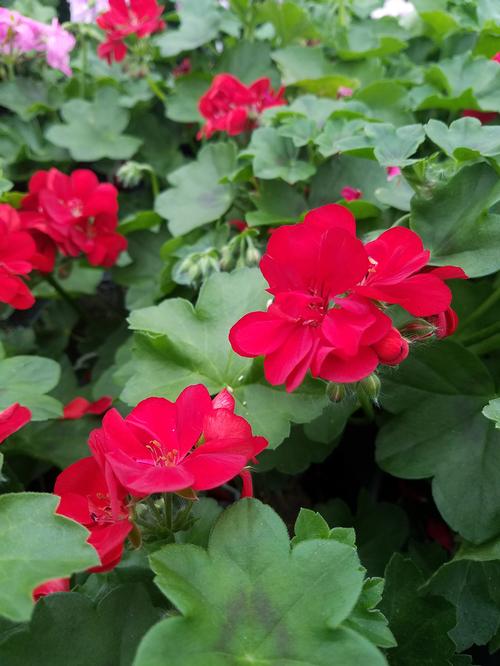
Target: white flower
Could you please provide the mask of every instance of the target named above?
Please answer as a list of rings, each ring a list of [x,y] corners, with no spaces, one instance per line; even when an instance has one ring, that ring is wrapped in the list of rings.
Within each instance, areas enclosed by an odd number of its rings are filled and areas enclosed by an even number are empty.
[[[109,4],[108,0],[68,0],[68,4],[70,5],[70,15],[72,23],[94,23],[98,15],[109,9]]]
[[[406,0],[385,0],[383,7],[373,10],[370,15],[372,19],[379,19],[388,16],[399,18],[400,17],[404,17],[416,12],[414,5],[410,2]]]

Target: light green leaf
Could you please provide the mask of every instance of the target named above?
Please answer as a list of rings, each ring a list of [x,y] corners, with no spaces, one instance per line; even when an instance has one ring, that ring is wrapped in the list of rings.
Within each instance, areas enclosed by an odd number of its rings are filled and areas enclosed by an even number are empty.
[[[172,187],[159,195],[155,202],[155,209],[158,214],[169,221],[169,229],[174,236],[182,235],[209,222],[216,220],[228,210],[234,198],[234,190],[232,184],[220,184],[221,179],[234,171],[236,164],[236,149],[233,142],[208,144],[199,151],[196,160],[169,174],[168,179]]]
[[[374,141],[374,153],[375,157],[382,166],[386,167],[391,166],[402,167],[410,165],[418,160],[409,158],[415,153],[425,139],[425,134],[423,126],[419,124],[408,125],[397,128],[389,124],[381,123],[374,123],[366,125],[365,134]]]
[[[250,144],[241,157],[252,157],[254,175],[263,179],[269,179],[280,178],[291,184],[310,178],[316,170],[314,165],[298,158],[299,152],[292,140],[280,136],[277,130],[270,128],[259,128],[253,132]]]
[[[192,73],[176,80],[172,93],[168,96],[166,104],[166,114],[167,118],[180,123],[195,123],[203,120],[198,108],[198,104],[200,99],[210,86],[211,82],[211,77],[198,73]]]
[[[281,181],[263,181],[260,185],[258,192],[252,198],[253,202],[256,206],[258,210],[248,212],[245,217],[247,223],[251,226],[291,224],[299,220],[308,207],[305,200],[302,195],[289,185]]]
[[[62,516],[54,515],[59,499],[53,495],[38,493],[17,493],[0,495],[0,614],[14,621],[22,622],[29,619],[33,606],[32,591],[38,585],[51,579],[65,577],[98,564],[99,560],[96,551],[85,542],[89,532],[78,524]]]
[[[213,0],[183,0],[177,11],[180,21],[180,27],[176,30],[170,27],[155,39],[155,43],[159,46],[161,54],[167,58],[188,50],[193,50],[214,39],[219,32],[221,21],[221,15],[217,3]]]
[[[258,6],[257,17],[259,22],[268,22],[272,24],[274,28],[277,40],[280,46],[285,46],[294,41],[302,39],[313,38],[316,36],[316,32],[305,9],[292,0],[285,0],[279,4],[272,0],[264,0],[264,2]]]
[[[425,128],[428,137],[447,154],[459,160],[475,159],[481,155],[492,156],[500,154],[500,126],[483,126],[477,118],[465,117],[455,121],[448,127],[440,121],[432,119],[428,122]]]
[[[425,246],[431,250],[431,262],[438,265],[458,265],[471,277],[477,277],[495,272],[500,268],[500,217],[487,212],[500,196],[500,181],[496,172],[484,162],[462,168],[448,183],[435,187],[430,197],[416,196],[412,199],[410,227],[421,236]]]
[[[0,360],[0,411],[17,402],[27,407],[32,411],[32,421],[38,421],[57,417],[62,415],[62,407],[60,402],[54,398],[45,394],[55,388],[59,380],[60,374],[60,368],[58,363],[51,359],[34,356],[18,356]]]
[[[406,34],[393,18],[374,21],[369,20],[361,24],[353,24],[341,33],[336,41],[336,48],[341,58],[345,60],[353,60],[371,58],[396,53],[407,47]]]
[[[387,662],[374,645],[359,632],[345,625],[362,592],[363,576],[354,547],[332,539],[314,539],[299,543],[291,549],[285,525],[273,511],[256,500],[242,500],[222,514],[212,532],[207,550],[187,545],[168,545],[151,557],[151,564],[159,587],[179,609],[181,616],[162,621],[149,632],[139,647],[135,666],[163,666],[166,661],[176,666],[219,666],[240,663],[272,664],[278,666],[294,663],[330,666],[333,662],[347,666],[356,666],[360,663],[382,666]]]
[[[46,132],[47,139],[54,144],[68,149],[74,160],[90,162],[104,158],[119,159],[129,159],[135,154],[141,144],[141,140],[123,133],[129,123],[129,112],[119,106],[119,92],[114,88],[106,87],[99,89],[96,93],[95,99],[91,102],[81,99],[73,99],[65,103],[61,109],[61,113],[64,123],[51,125]]]
[[[482,411],[483,415],[495,422],[496,429],[500,429],[500,398],[496,398],[489,401],[488,405],[485,406]]]
[[[124,389],[122,399],[130,405],[150,396],[162,396],[174,400],[187,385],[204,382],[211,394],[229,386],[237,402],[237,411],[251,423],[255,433],[267,437],[272,448],[276,446],[290,433],[290,422],[305,423],[321,413],[326,404],[323,382],[311,380],[304,382],[300,389],[291,394],[265,383],[258,363],[234,354],[227,338],[230,328],[247,312],[264,309],[267,299],[264,281],[258,269],[243,269],[230,274],[225,273],[213,274],[203,284],[196,306],[181,298],[167,299],[158,306],[134,311],[129,320],[131,328],[136,331],[134,358],[134,373]]]

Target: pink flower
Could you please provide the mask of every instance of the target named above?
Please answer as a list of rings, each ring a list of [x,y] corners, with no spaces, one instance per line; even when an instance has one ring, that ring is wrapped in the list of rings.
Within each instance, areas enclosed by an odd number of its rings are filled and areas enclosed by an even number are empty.
[[[12,434],[17,431],[29,422],[31,418],[31,411],[26,407],[22,406],[18,403],[14,403],[14,404],[0,412],[0,444]]]
[[[88,401],[85,397],[76,397],[65,406],[63,410],[63,418],[67,420],[70,419],[79,419],[86,415],[99,415],[105,412],[111,405],[114,399],[110,396],[104,396],[93,402]]]
[[[206,388],[200,384],[185,389],[174,403],[162,398],[149,398],[139,403],[125,419],[113,408],[103,418],[102,428],[91,432],[89,444],[94,454],[118,480],[119,484],[137,498],[158,492],[176,492],[188,489],[196,491],[214,488],[227,482],[242,472],[250,461],[268,445],[264,438],[253,436],[250,426],[245,419],[234,414],[234,400],[226,390],[212,401]]]
[[[341,196],[344,200],[348,202],[356,200],[362,197],[362,191],[358,189],[347,186],[341,190]]]
[[[45,46],[46,58],[48,64],[55,69],[58,69],[68,76],[71,76],[72,71],[69,65],[69,54],[75,46],[76,41],[73,35],[62,28],[57,19],[53,19],[51,24],[45,28],[41,36],[41,43]]]
[[[339,86],[338,90],[337,91],[337,98],[341,98],[350,97],[353,95],[353,89],[349,87],[343,86]]]
[[[387,177],[387,181],[391,181],[395,178],[401,175],[401,170],[399,167],[389,166],[391,167],[386,167]]]
[[[249,86],[245,85],[235,77],[229,74],[218,74],[213,80],[209,89],[199,100],[199,111],[206,121],[199,133],[197,138],[209,138],[217,131],[223,131],[233,136],[255,127],[260,114],[267,108],[286,104],[283,87],[276,92],[272,89],[270,78],[261,78],[255,81]]]

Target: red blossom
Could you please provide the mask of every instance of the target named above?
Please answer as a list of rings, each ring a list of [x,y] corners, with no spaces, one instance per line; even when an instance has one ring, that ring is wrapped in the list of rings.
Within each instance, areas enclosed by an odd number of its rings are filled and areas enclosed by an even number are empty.
[[[431,517],[429,517],[427,522],[426,529],[427,535],[434,541],[447,551],[450,552],[454,549],[454,538],[453,533],[446,524],[446,523],[441,520]]]
[[[84,252],[91,265],[109,267],[114,265],[118,256],[127,246],[127,240],[116,231],[118,220],[117,189],[109,183],[100,183],[97,177],[92,171],[85,169],[74,170],[69,176],[52,167],[49,171],[38,171],[31,178],[29,184],[29,192],[22,201],[21,219],[24,227],[38,233],[49,249],[53,241],[64,255],[75,257]],[[51,263],[48,259],[51,250],[47,249],[45,255],[47,266]],[[41,254],[41,241],[38,241],[38,250]]]
[[[103,418],[102,428],[91,432],[89,444],[96,458],[107,465],[107,469],[114,474],[120,484],[136,497],[141,497],[158,492],[175,492],[188,489],[196,491],[211,489],[227,482],[242,472],[248,463],[268,445],[264,438],[253,436],[250,426],[245,419],[234,414],[234,400],[226,390],[212,401],[206,388],[200,384],[186,388],[174,402],[161,398],[149,398],[139,403],[124,420],[116,409],[111,409]]]
[[[125,58],[127,51],[127,47],[124,41],[127,37],[133,34],[140,38],[148,36],[165,28],[166,24],[161,18],[164,8],[154,0],[109,0],[110,9],[102,14],[97,19],[97,25],[106,32],[106,41],[98,46],[98,55],[110,63],[114,60],[118,62]]]
[[[190,58],[186,57],[181,62],[181,63],[176,66],[172,70],[172,74],[174,78],[177,78],[189,74],[192,70],[192,66]]]
[[[423,316],[446,316],[451,300],[451,293],[444,280],[453,277],[466,277],[462,270],[452,267],[428,269],[429,252],[425,250],[419,237],[408,229],[396,228],[386,231],[376,240],[364,246],[355,236],[355,219],[347,208],[337,205],[327,205],[309,212],[301,224],[280,227],[273,234],[260,264],[261,270],[269,285],[268,291],[275,297],[266,311],[248,313],[231,328],[229,339],[233,349],[242,356],[253,357],[264,355],[264,369],[267,380],[274,385],[285,383],[287,390],[292,391],[302,382],[308,370],[315,376],[334,382],[350,382],[359,381],[373,372],[379,363],[395,366],[408,356],[408,343],[392,325],[391,319],[382,311],[383,303],[397,303],[413,314]]]
[[[0,443],[29,422],[31,418],[31,411],[26,407],[22,406],[18,403],[14,403],[2,411],[0,411]]]
[[[22,230],[21,222],[17,211],[9,205],[0,203],[0,302],[6,303],[17,309],[29,309],[34,303],[34,298],[28,287],[20,276],[25,276],[33,270],[33,259],[36,253],[36,245],[28,232]]]
[[[93,402],[90,401],[83,397],[76,397],[65,406],[63,410],[63,419],[79,419],[86,415],[99,415],[105,412],[111,405],[114,399],[110,396],[104,396]]]
[[[388,181],[392,181],[395,178],[401,175],[401,169],[398,167],[392,166],[388,166],[390,167],[386,167],[387,179]]]
[[[248,87],[231,74],[220,74],[215,76],[209,89],[200,99],[198,107],[201,114],[206,121],[197,138],[209,138],[217,131],[227,132],[231,136],[239,134],[256,126],[260,114],[267,108],[286,104],[283,86],[276,93],[271,86],[270,78],[259,78]]]
[[[362,197],[362,191],[356,188],[353,188],[349,186],[345,186],[341,191],[341,196],[344,200],[348,202],[356,200]]]
[[[240,232],[240,233],[248,228],[248,224],[243,220],[237,219],[232,219],[228,221],[228,225],[233,228]]]
[[[125,504],[126,491],[117,484],[108,482],[101,468],[93,457],[89,457],[78,461],[67,468],[58,476],[53,492],[61,498],[57,513],[71,518],[84,526],[91,532],[87,540],[96,550],[101,562],[100,566],[92,568],[93,573],[107,571],[115,567],[121,559],[124,543],[133,526],[129,518],[129,511]]]
[[[51,580],[36,587],[33,591],[32,595],[35,602],[40,598],[54,593],[63,592],[70,592],[70,578],[59,578]]]

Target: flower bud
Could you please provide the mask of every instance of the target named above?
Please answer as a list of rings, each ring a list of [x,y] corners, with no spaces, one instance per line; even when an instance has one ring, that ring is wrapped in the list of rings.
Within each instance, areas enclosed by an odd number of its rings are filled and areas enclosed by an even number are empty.
[[[253,243],[249,242],[245,255],[246,266],[251,266],[258,265],[260,261],[261,257],[259,250],[255,247]]]
[[[125,188],[133,188],[140,184],[143,178],[144,165],[135,161],[126,161],[118,170],[116,176],[120,185]]]
[[[356,389],[357,394],[360,401],[365,397],[374,403],[378,405],[378,399],[380,392],[381,386],[381,382],[378,376],[374,373],[369,375],[369,376],[358,382]]]
[[[420,318],[414,320],[402,327],[401,332],[407,340],[413,341],[424,340],[434,336],[437,327],[429,320]]]
[[[350,384],[343,383],[329,382],[326,388],[326,394],[329,400],[334,403],[339,403],[343,401],[350,396],[352,392]]]
[[[400,332],[396,328],[392,328],[387,335],[372,347],[378,356],[381,363],[392,366],[400,364],[408,355],[409,351],[409,346],[407,340],[401,336]]]

